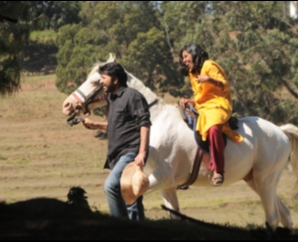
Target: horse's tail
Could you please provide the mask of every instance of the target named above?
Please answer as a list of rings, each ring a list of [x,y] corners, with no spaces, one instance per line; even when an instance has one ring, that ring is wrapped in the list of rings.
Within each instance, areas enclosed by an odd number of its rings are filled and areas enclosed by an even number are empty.
[[[292,170],[296,178],[296,182],[293,188],[293,192],[296,193],[298,190],[298,127],[292,124],[287,124],[280,126],[280,127],[285,134],[286,134],[290,141],[292,147],[291,150],[290,160],[292,168]]]

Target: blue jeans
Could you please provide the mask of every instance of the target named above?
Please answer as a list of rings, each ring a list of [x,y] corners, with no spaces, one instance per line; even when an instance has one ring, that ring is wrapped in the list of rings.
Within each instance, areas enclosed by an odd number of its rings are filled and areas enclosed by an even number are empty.
[[[144,215],[144,209],[142,201],[144,196],[139,197],[134,204],[130,205],[126,204],[121,195],[120,180],[122,172],[127,164],[134,160],[136,153],[132,152],[129,152],[124,155],[120,157],[120,158],[114,167],[111,171],[106,180],[104,185],[104,189],[107,199],[111,215],[115,217],[122,218],[128,218],[134,220],[144,220],[145,216]]]

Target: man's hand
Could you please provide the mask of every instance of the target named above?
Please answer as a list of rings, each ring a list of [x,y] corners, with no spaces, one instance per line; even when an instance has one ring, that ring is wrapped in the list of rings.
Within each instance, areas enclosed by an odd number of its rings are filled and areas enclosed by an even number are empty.
[[[93,121],[92,121],[88,118],[87,117],[88,116],[90,115],[86,115],[86,117],[84,120],[82,123],[85,128],[90,129],[91,129],[92,126],[90,125],[93,125]]]
[[[139,153],[135,158],[135,160],[134,158],[136,164],[141,167],[144,167],[145,163],[146,154],[144,151],[143,153]]]

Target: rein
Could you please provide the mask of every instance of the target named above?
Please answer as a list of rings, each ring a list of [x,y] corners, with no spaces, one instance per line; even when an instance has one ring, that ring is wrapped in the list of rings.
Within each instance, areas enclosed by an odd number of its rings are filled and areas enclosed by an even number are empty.
[[[75,111],[67,120],[67,124],[71,126],[72,126],[79,123],[84,121],[84,118],[77,116],[76,117],[77,113]]]
[[[149,107],[149,109],[153,106],[158,102],[158,99],[156,99],[148,105]]]
[[[91,111],[88,109],[88,105],[95,102],[100,101],[105,99],[104,95],[102,98],[101,98],[97,100],[93,100],[94,98],[97,94],[102,88],[102,84],[99,83],[95,89],[88,95],[87,96],[79,89],[78,89],[74,92],[72,94],[79,102],[82,107],[83,107],[84,113],[85,114]],[[76,93],[76,92],[80,94],[80,95],[83,99],[83,103],[82,101],[78,96]]]
[[[176,187],[177,189],[186,190],[188,189],[190,185],[191,185],[196,181],[201,164],[203,156],[203,151],[198,147],[197,146],[196,157],[195,155],[193,166],[192,166],[190,174],[186,182],[181,185],[179,185]]]

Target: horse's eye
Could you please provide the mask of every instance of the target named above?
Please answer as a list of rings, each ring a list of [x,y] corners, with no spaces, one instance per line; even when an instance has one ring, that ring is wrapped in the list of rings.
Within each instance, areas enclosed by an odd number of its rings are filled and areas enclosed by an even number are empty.
[[[99,80],[95,81],[92,81],[91,83],[92,85],[97,87],[98,85],[99,87],[100,82],[99,84]]]

